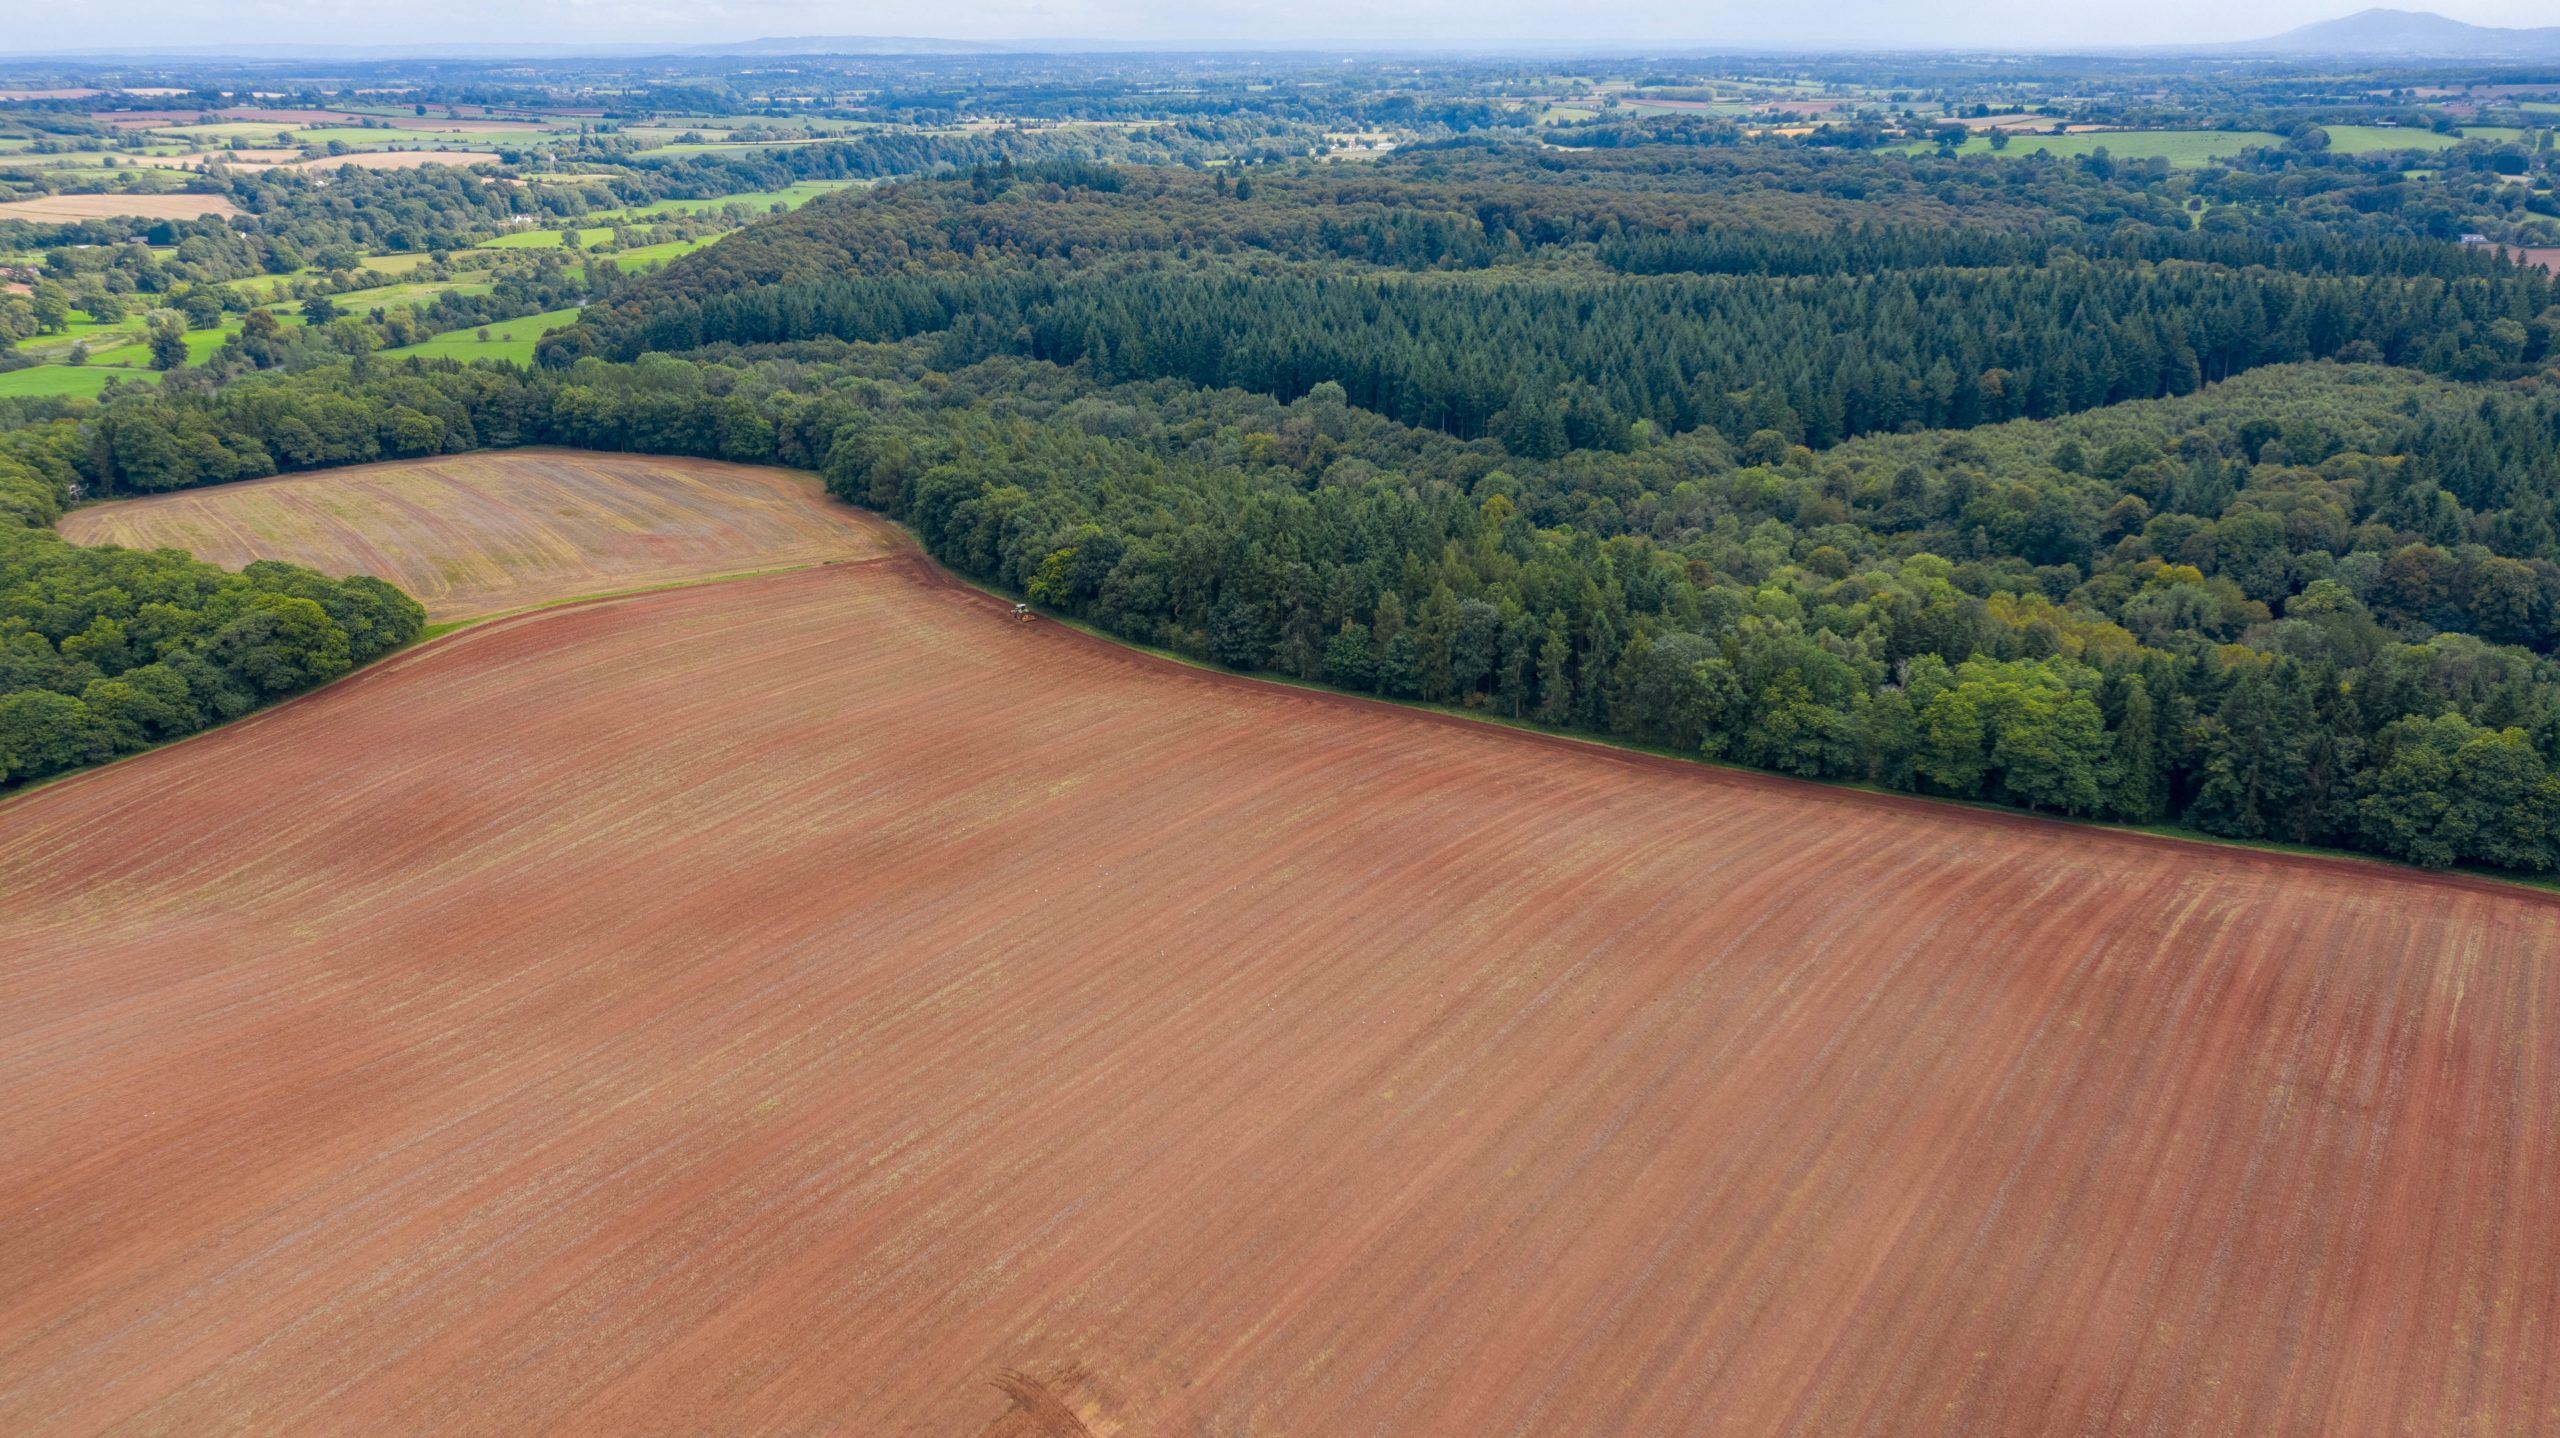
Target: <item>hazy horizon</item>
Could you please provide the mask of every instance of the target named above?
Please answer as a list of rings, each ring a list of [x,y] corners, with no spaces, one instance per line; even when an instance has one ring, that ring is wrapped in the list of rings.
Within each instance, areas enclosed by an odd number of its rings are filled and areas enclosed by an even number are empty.
[[[1610,7],[1601,21],[1515,0],[1435,0],[1390,7],[1317,0],[1282,8],[1227,0],[958,0],[930,11],[820,0],[564,0],[542,6],[459,0],[431,9],[380,0],[136,0],[116,8],[120,25],[103,35],[95,13],[64,7],[22,17],[1,56],[219,46],[246,52],[263,46],[502,47],[701,45],[798,36],[895,36],[992,43],[1072,39],[1168,48],[1519,48],[1560,49],[1771,47],[1878,49],[2125,47],[2248,40],[2368,7],[2331,0],[2296,0],[2234,7],[2191,0],[2139,3],[2117,0],[2072,12],[2021,0],[1958,7],[1849,0],[1826,10],[1827,24],[1808,28],[1800,10],[1761,5],[1693,6],[1638,0]],[[2444,6],[2405,4],[2483,26],[2553,24],[2548,6],[2521,0],[2473,0]]]

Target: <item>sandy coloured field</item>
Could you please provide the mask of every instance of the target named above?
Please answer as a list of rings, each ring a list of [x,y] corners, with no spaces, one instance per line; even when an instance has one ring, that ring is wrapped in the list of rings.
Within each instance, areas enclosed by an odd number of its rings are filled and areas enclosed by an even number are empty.
[[[179,548],[233,569],[259,558],[285,558],[333,575],[372,574],[390,581],[422,601],[435,621],[486,615],[554,600],[748,571],[879,555],[884,531],[826,496],[813,477],[788,471],[691,459],[518,449],[289,475],[90,506],[67,515],[57,528],[76,543]]]
[[[247,721],[0,805],[0,1432],[46,1434],[647,1433],[934,1435],[2529,1434],[2560,1410],[2560,902],[2517,889],[2114,834],[1737,775],[1194,671],[1032,623],[904,556],[538,612],[467,630]]]
[[[227,198],[213,195],[172,193],[164,194],[65,194],[0,203],[0,220],[14,219],[46,223],[55,223],[104,218],[193,219],[208,216],[228,216],[240,213]]]

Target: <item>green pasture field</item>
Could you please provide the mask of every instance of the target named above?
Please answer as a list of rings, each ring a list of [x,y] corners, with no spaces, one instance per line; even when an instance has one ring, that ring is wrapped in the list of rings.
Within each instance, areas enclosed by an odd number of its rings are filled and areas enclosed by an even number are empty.
[[[2213,160],[2234,157],[2251,148],[2281,145],[2284,137],[2261,131],[2100,131],[2061,135],[2015,134],[2004,151],[1993,151],[1987,136],[1974,135],[1955,148],[1958,154],[2002,154],[2014,158],[2041,153],[2065,157],[2086,156],[2103,147],[2115,160],[2164,159],[2179,167],[2199,166]],[[1911,148],[1922,152],[1932,147],[1925,142]]]
[[[255,276],[228,282],[228,287],[246,298],[265,303],[278,299],[294,280],[312,277],[317,273],[312,267],[306,266],[285,274]]]
[[[2336,125],[2322,127],[2330,138],[2330,150],[2344,154],[2360,154],[2394,150],[2436,151],[2450,148],[2466,139],[2501,141],[2521,138],[2526,132],[2517,129],[2496,127],[2473,127],[2458,135],[2447,135],[2428,130],[2400,127]]]
[[[375,308],[387,309],[403,305],[412,305],[444,293],[485,294],[494,288],[494,281],[443,281],[428,280],[399,282],[383,286],[351,290],[326,296],[344,313],[364,314]]]
[[[148,345],[140,329],[135,329],[128,342],[93,351],[89,368],[105,367],[127,374],[151,374]],[[243,316],[226,316],[217,328],[188,331],[184,337],[187,350],[186,366],[203,365],[224,343],[240,334]],[[288,305],[271,309],[281,326],[291,328],[304,323],[297,309]]]
[[[227,121],[212,123],[155,127],[146,133],[201,144],[209,148],[236,146],[247,148],[266,148],[289,147],[302,143],[303,129],[289,123]],[[279,136],[290,136],[281,147],[276,143]]]
[[[60,365],[40,365],[35,367],[0,373],[0,398],[75,397],[94,397],[106,388],[111,380],[150,383],[158,378],[153,372]]]
[[[185,334],[188,367],[203,364],[228,340],[239,333],[240,320],[232,316],[217,328],[190,331]],[[135,370],[148,371],[150,359],[148,344],[144,339],[136,338],[130,342],[93,351],[89,366],[127,366]]]
[[[2013,134],[2004,154],[2013,157],[2042,153],[2071,157],[2086,155],[2103,146],[2116,159],[2163,158],[2178,166],[2192,166],[2235,156],[2250,148],[2282,146],[2286,138],[2263,131],[2101,131],[2062,135]],[[2395,150],[2437,151],[2450,148],[2467,138],[2499,141],[2521,139],[2528,132],[2503,127],[2474,127],[2457,136],[2404,127],[2339,125],[2323,127],[2330,138],[2330,149],[2341,154],[2361,154]],[[1993,153],[1987,136],[1975,135],[1956,148],[1959,154]]]
[[[437,131],[429,129],[374,129],[347,127],[317,129],[299,132],[297,138],[305,144],[325,144],[340,140],[352,147],[374,148],[395,143],[417,148],[494,150],[504,148],[527,148],[551,141],[555,132],[544,130],[498,133],[471,131]]]
[[[632,218],[720,209],[732,203],[743,203],[761,212],[777,201],[796,208],[819,196],[857,185],[857,181],[821,181],[801,181],[782,189],[742,193],[714,198],[661,200],[624,212]]]
[[[1633,97],[1621,99],[1620,108],[1624,111],[1649,115],[1739,117],[1750,114],[1750,106],[1744,103],[1719,101],[1704,107],[1690,103],[1678,103]]]
[[[636,152],[636,156],[641,158],[727,152],[749,152],[824,143],[833,137],[808,137],[810,138],[739,142],[708,142],[692,144],[668,144]]]
[[[650,266],[687,254],[716,242],[718,235],[693,239],[672,240],[638,247],[612,255],[599,258],[619,269]]]
[[[442,131],[420,128],[373,128],[350,126],[304,128],[288,124],[235,121],[206,125],[175,126],[151,130],[151,134],[202,144],[209,148],[285,148],[341,141],[352,148],[378,149],[395,143],[420,148],[471,149],[519,148],[549,140],[553,132],[537,131],[497,134],[474,131]]]
[[[120,322],[114,325],[102,324],[89,317],[86,311],[74,308],[70,312],[69,322],[65,331],[28,337],[14,342],[13,348],[30,351],[55,347],[83,340],[96,341],[100,336],[122,332],[139,322]]]
[[[730,132],[729,126],[718,124],[687,125],[665,123],[625,124],[612,133],[626,140],[651,141],[661,145],[676,143],[685,134],[695,134],[707,141],[724,141]]]
[[[417,344],[384,351],[385,357],[417,357],[466,361],[488,359],[531,365],[536,341],[546,333],[575,322],[580,310],[564,309],[443,333]],[[478,338],[479,329],[486,328],[492,337],[485,342]]]
[[[490,249],[557,249],[562,247],[558,230],[543,228],[518,230],[481,243],[477,248]],[[614,227],[608,225],[580,229],[579,246],[583,248],[611,238]]]

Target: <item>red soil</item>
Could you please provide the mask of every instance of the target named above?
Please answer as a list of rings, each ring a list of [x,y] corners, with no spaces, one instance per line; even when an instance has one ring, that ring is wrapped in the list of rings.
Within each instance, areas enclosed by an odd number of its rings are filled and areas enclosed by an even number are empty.
[[[0,1433],[1077,1434],[2525,1434],[2560,1418],[2560,903],[2490,884],[2146,839],[1729,774],[1181,669],[1035,623],[898,557],[553,610],[464,631],[267,714],[0,805]]]

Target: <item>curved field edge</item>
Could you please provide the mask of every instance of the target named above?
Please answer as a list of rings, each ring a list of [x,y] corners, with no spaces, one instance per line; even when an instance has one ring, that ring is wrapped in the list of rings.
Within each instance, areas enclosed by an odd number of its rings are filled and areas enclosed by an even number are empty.
[[[56,529],[74,543],[181,549],[232,569],[257,559],[284,559],[330,575],[369,573],[413,595],[436,623],[514,611],[560,599],[876,554],[884,531],[826,495],[820,481],[803,471],[696,458],[530,446],[303,471],[88,504],[65,516]]]
[[[202,739],[241,728],[369,676],[445,643],[491,626],[531,618],[559,610],[648,596],[668,591],[751,580],[816,568],[871,564],[923,558],[903,529],[884,519],[878,522],[891,531],[889,552],[869,559],[831,560],[749,569],[547,600],[504,611],[428,624],[416,639],[329,680],[229,720],[138,749],[106,761],[38,778],[0,793],[0,813],[35,794],[107,772]]]
[[[2136,1417],[2274,1431],[2438,1431],[2444,1413],[2521,1416],[2560,1396],[2536,1346],[2560,1321],[2549,1248],[2560,1146],[2531,1116],[2560,1101],[2547,901],[2504,888],[2042,830],[2028,817],[1955,811],[1467,724],[1156,660],[1044,624],[910,559],[621,598],[474,627],[339,689],[292,734],[231,729],[232,755],[86,798],[16,837],[17,852],[88,882],[76,900],[30,871],[0,896],[21,934],[0,1083],[31,1099],[13,1133],[21,1313],[34,1432],[145,1411],[157,1427],[252,1406],[276,1428],[486,1426],[622,1428],[718,1403],[728,1431],[973,1431],[994,1416],[996,1373],[1094,1373],[1128,1420],[1117,1431],[1651,1432],[1829,1430],[1900,1412],[1915,1432],[2077,1431]],[[123,1352],[125,1388],[78,1384],[68,1358]],[[273,814],[309,814],[312,830],[240,850]],[[230,813],[240,772],[280,781]],[[162,836],[146,863],[107,824]]]
[[[1269,671],[1245,671],[1128,638],[1029,602],[1026,596],[948,569],[919,549],[917,555],[949,581],[975,590],[996,602],[1028,605],[1041,620],[1090,640],[1224,680],[1271,687],[1406,712],[1425,720],[1490,728],[1573,749],[1585,749],[1802,793],[1847,796],[1894,808],[2050,828],[2059,836],[2115,838],[2274,857],[2323,868],[2403,880],[2439,881],[2560,901],[2560,876],[2541,878],[2462,866],[2435,870],[2380,855],[2317,846],[2225,838],[2171,825],[2138,825],[2027,810],[1981,801],[1895,790],[1872,784],[1780,774],[1680,750],[1553,726],[1459,706],[1390,698]]]
[[[2174,824],[2142,825],[2020,810],[2010,806],[1897,790],[1852,781],[1783,775],[1658,746],[1455,706],[1379,696],[1269,671],[1243,671],[1139,641],[1032,604],[1043,619],[1103,642],[1204,672],[1540,736],[1551,741],[1639,755],[1813,791],[1862,794],[1881,802],[2052,825],[2061,831],[2129,835],[2155,841],[2291,857],[2309,862],[2352,865],[2381,873],[2447,875],[2530,892],[2560,895],[2560,876],[2538,877],[2466,866],[2437,870],[2369,853],[2320,846],[2224,838]],[[821,564],[869,561],[819,560],[803,564],[750,567],[554,598],[494,612],[432,621],[418,643],[427,643],[477,624],[572,604],[753,577]],[[820,502],[862,520],[891,554],[913,554],[948,579],[1009,603],[1028,603],[1027,596],[950,569],[928,555],[910,528],[898,520],[823,493]],[[647,463],[702,464],[685,458],[539,447],[468,452],[472,456],[568,456]],[[167,743],[88,768],[59,774],[0,797],[0,807],[21,795],[168,747]],[[252,486],[381,468],[377,465],[297,472],[244,482]],[[813,473],[771,466],[733,466],[769,470],[821,484]],[[252,556],[307,562],[305,555],[276,553]],[[178,492],[184,494],[218,494],[237,485]],[[221,725],[168,743],[181,743],[228,726]],[[272,705],[231,724],[271,711]]]

